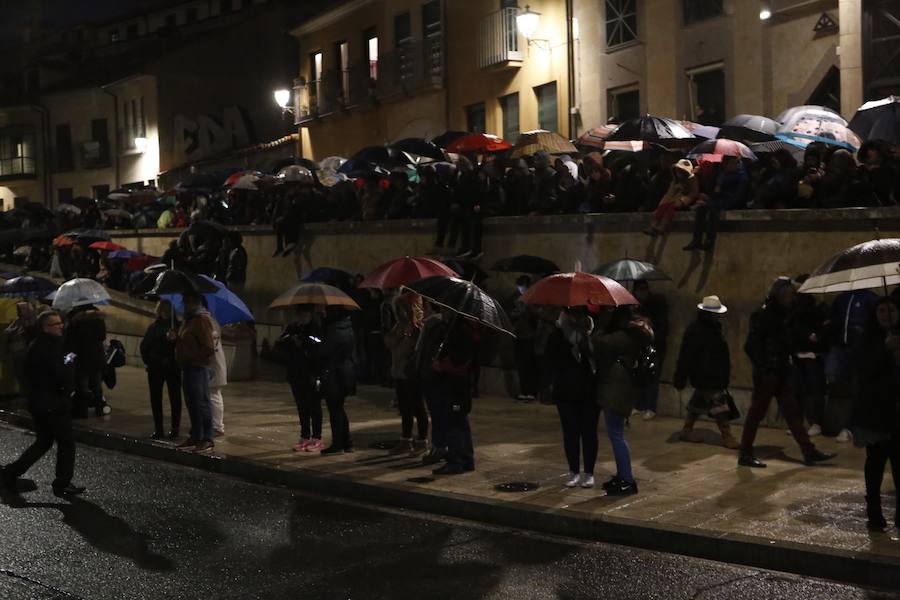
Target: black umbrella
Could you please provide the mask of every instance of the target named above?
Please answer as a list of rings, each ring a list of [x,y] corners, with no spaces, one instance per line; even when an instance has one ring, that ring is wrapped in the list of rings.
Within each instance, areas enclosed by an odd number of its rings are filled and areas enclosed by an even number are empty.
[[[849,123],[849,128],[859,135],[864,140],[883,140],[891,142],[900,142],[900,96],[890,96],[884,99],[868,102],[859,108]]]
[[[472,261],[462,261],[454,258],[444,257],[437,258],[437,260],[447,266],[458,274],[463,279],[474,282],[478,285],[491,276]]]
[[[22,206],[22,209],[34,217],[51,218],[54,216],[53,211],[46,206],[40,203],[29,201]]]
[[[599,267],[592,272],[595,274],[605,276],[618,282],[635,281],[657,281],[670,280],[671,278],[651,263],[629,259],[623,259],[605,264]]]
[[[446,148],[454,141],[469,134],[469,132],[448,130],[441,134],[432,138],[431,143],[441,148]]]
[[[446,159],[441,148],[433,143],[420,138],[403,138],[390,146],[397,152],[403,152],[432,159],[438,161],[442,161]]]
[[[721,127],[717,137],[739,141],[747,143],[766,142],[774,140],[780,126],[777,121],[763,116],[746,114],[740,114],[726,121]]]
[[[47,230],[38,228],[33,228],[17,229],[19,228],[0,231],[0,244],[17,244],[27,242],[34,240],[41,240],[52,239],[55,235]]]
[[[207,280],[196,275],[173,269],[170,269],[158,274],[156,278],[155,284],[148,295],[174,294],[191,292],[206,293],[216,293],[219,289]]]
[[[528,255],[518,255],[499,260],[493,265],[492,270],[504,272],[514,272],[536,274],[544,275],[559,272],[560,268],[553,262],[548,259],[540,257]]]
[[[508,317],[498,301],[471,282],[459,278],[442,276],[431,276],[409,284],[404,287],[417,293],[425,299],[443,307],[465,318],[476,321],[492,329],[515,337]]]
[[[63,234],[67,237],[78,239],[78,240],[83,242],[88,241],[110,241],[111,237],[104,231],[100,229],[83,229],[76,229]]]
[[[360,160],[390,169],[403,163],[398,152],[387,146],[370,146],[362,149],[355,153],[351,158]]]
[[[19,298],[34,297],[43,298],[60,287],[52,281],[39,277],[24,275],[7,280],[0,287],[0,297],[11,298]]]
[[[900,239],[881,239],[859,244],[836,254],[819,266],[801,286],[800,293],[828,293],[867,289],[886,288],[890,285],[900,284]]]
[[[293,158],[285,158],[274,161],[266,171],[271,173],[276,174],[282,169],[289,166],[296,165],[302,166],[312,171],[319,170],[319,165],[314,161],[310,159],[299,157]]]
[[[687,143],[698,141],[693,134],[681,123],[672,119],[647,115],[647,116],[630,119],[622,123],[607,137],[607,141],[638,141],[653,142],[665,145],[669,145],[673,143],[680,143],[681,139]]]

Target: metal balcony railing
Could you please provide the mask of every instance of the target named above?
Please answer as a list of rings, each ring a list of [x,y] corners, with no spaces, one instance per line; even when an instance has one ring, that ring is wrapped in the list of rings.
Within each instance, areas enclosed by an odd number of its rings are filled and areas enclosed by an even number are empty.
[[[437,87],[442,86],[444,67],[442,43],[438,35],[423,41],[409,43],[396,48],[393,52],[387,53],[379,58],[376,92],[379,97],[386,97],[400,93],[407,93],[428,87]]]
[[[513,7],[508,7],[488,15],[481,20],[479,34],[478,65],[481,69],[506,65],[512,62],[518,62],[523,60],[522,45],[516,23],[517,9]]]

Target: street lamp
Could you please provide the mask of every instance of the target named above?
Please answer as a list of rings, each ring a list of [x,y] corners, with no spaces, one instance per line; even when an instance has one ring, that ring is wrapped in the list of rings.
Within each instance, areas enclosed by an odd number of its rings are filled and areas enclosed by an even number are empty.
[[[768,2],[763,2],[759,14],[759,18],[764,21],[770,19],[772,15],[771,9]]]
[[[140,136],[134,138],[133,143],[134,141],[134,146],[138,153],[144,153],[147,147],[148,143],[148,138]]]
[[[277,105],[283,110],[289,110],[288,106],[290,101],[291,92],[287,89],[279,89],[274,91],[274,98]]]
[[[526,5],[525,10],[516,16],[516,25],[519,31],[526,39],[530,41],[536,32],[540,21],[540,13],[530,10],[530,6]]]

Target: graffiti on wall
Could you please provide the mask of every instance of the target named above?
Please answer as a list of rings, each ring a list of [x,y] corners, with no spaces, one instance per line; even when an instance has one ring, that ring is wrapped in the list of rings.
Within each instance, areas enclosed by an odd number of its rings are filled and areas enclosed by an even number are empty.
[[[231,150],[248,146],[250,142],[250,120],[240,107],[234,106],[224,108],[221,120],[207,115],[201,115],[194,117],[179,114],[174,117],[174,132],[175,154],[186,161],[193,161],[216,155]]]

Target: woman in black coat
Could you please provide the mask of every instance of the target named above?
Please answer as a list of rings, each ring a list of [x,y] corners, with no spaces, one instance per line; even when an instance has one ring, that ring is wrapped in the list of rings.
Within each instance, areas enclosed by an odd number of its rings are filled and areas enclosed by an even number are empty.
[[[866,448],[865,477],[868,528],[881,531],[887,525],[881,509],[881,486],[886,463],[890,461],[895,488],[900,485],[900,311],[890,298],[881,298],[876,304],[874,313],[868,327],[859,364],[859,388],[853,416],[853,439],[857,446]],[[895,516],[895,524],[900,525],[900,511]]]
[[[164,385],[167,386],[170,406],[171,428],[168,434],[168,439],[175,439],[179,437],[180,422],[182,406],[181,389],[181,371],[175,359],[175,342],[169,340],[167,335],[169,331],[178,331],[181,323],[173,319],[171,302],[162,299],[156,306],[156,318],[146,331],[140,345],[141,356],[147,371],[149,392],[154,424],[154,432],[151,436],[152,439],[162,439],[164,435],[162,399]]]
[[[562,312],[549,339],[544,356],[546,370],[550,375],[553,385],[553,397],[561,422],[565,452],[569,467],[569,473],[565,487],[594,487],[594,468],[598,451],[598,429],[599,409],[595,400],[596,376],[596,367],[594,363],[594,352],[590,337],[593,327],[593,319],[582,309],[570,309]],[[584,476],[580,475],[580,458],[583,453]]]
[[[328,407],[332,436],[331,445],[321,451],[321,455],[327,455],[354,451],[349,429],[349,421],[344,406],[346,397],[351,394],[355,386],[355,340],[351,318],[342,313],[327,316],[323,330],[322,341],[317,350],[316,359],[321,368],[321,389]]]

